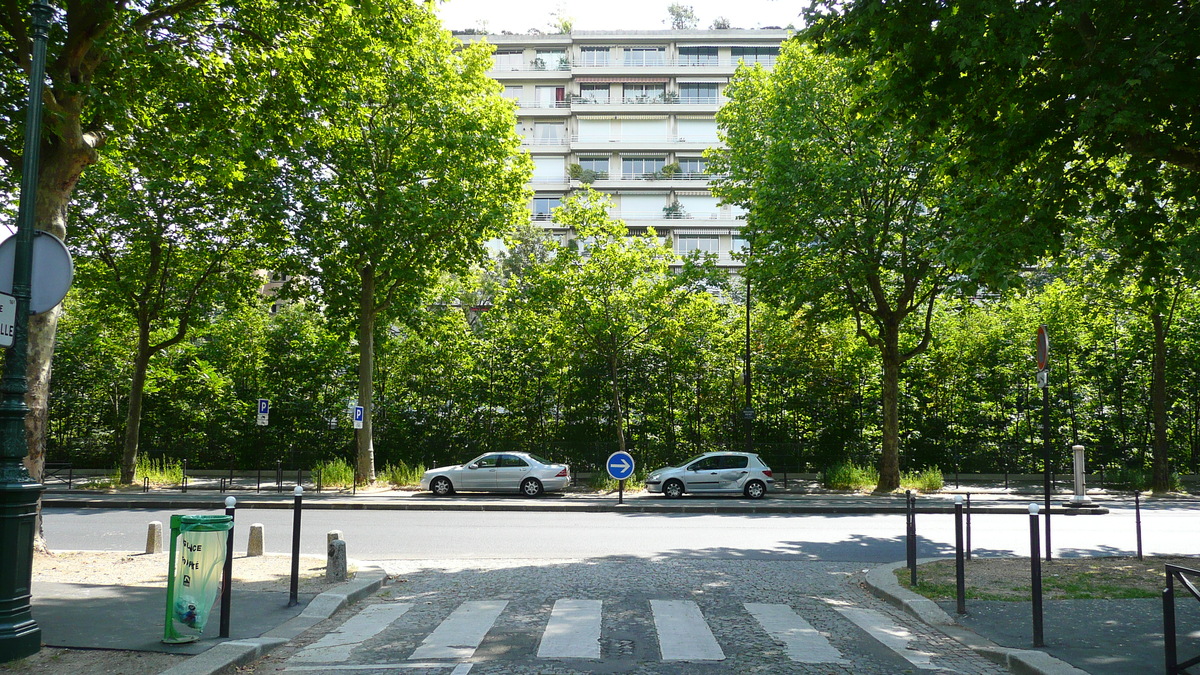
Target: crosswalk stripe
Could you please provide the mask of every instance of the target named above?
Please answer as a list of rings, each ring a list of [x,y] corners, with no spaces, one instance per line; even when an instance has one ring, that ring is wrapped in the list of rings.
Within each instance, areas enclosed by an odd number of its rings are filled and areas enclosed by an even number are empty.
[[[471,657],[508,603],[507,601],[473,601],[463,603],[427,637],[408,658],[409,660],[432,659],[467,659]]]
[[[805,619],[794,612],[791,607],[781,604],[744,603],[746,608],[769,635],[777,641],[783,643],[789,657],[792,661],[804,663],[827,663],[850,664],[834,646]]]
[[[555,603],[548,623],[544,631],[537,654],[539,658],[600,658],[601,615],[602,601],[594,600],[559,599]]]
[[[931,659],[933,654],[912,649],[908,646],[915,638],[907,629],[894,623],[884,615],[874,610],[859,608],[835,607],[837,612],[861,628],[878,641],[918,668],[925,670],[944,670],[933,665]]]
[[[293,655],[289,660],[297,662],[319,662],[334,663],[347,660],[353,649],[383,630],[397,618],[409,610],[413,605],[409,603],[383,603],[366,607],[359,613],[349,619],[341,626]]]
[[[725,659],[725,655],[708,626],[697,604],[691,601],[659,600],[651,600],[651,607],[660,645],[660,649],[663,660],[686,661],[717,661]]]

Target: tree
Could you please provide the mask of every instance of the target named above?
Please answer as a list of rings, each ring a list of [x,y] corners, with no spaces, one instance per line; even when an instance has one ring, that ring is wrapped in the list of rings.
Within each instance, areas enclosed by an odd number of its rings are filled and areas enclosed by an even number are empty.
[[[374,480],[372,414],[374,345],[377,331],[418,304],[423,292],[446,271],[462,271],[484,255],[484,242],[505,232],[527,216],[524,184],[530,172],[528,157],[520,153],[513,106],[502,98],[500,85],[487,76],[491,47],[482,43],[463,46],[440,27],[431,7],[394,0],[374,4],[371,13],[330,11],[316,27],[305,50],[311,53],[304,88],[312,113],[303,139],[288,159],[287,180],[296,205],[295,234],[300,245],[296,270],[327,307],[327,314],[355,331],[358,353],[358,402],[364,409],[363,428],[357,433],[357,476],[363,480]]]
[[[291,53],[282,37],[312,21],[312,4],[286,2],[284,8],[272,0],[252,0],[235,7],[207,0],[184,0],[173,3],[71,3],[57,15],[48,46],[44,118],[35,226],[69,242],[67,214],[76,187],[86,168],[96,163],[129,104],[153,90],[165,72],[170,80],[190,80],[198,86],[215,83],[225,89],[229,108],[273,85],[277,80],[263,77],[265,52]],[[0,35],[5,46],[0,63],[0,183],[11,193],[20,180],[24,112],[32,45],[27,28],[26,3],[13,3],[0,10]],[[30,318],[26,433],[29,449],[27,461],[35,477],[41,475],[44,458],[50,371],[59,307]],[[183,53],[189,57],[170,68],[162,67]],[[228,69],[216,77],[212,66]]]
[[[624,223],[610,217],[611,200],[589,187],[567,197],[553,215],[555,222],[574,230],[578,248],[564,248],[540,269],[536,283],[542,306],[548,311],[553,307],[563,330],[559,337],[569,351],[594,357],[604,364],[612,414],[610,419],[619,449],[626,450],[626,416],[628,411],[624,394],[625,369],[633,351],[659,329],[690,295],[690,274],[672,274],[670,267],[675,260],[671,249],[659,242],[652,229],[641,236],[629,236]]]
[[[717,115],[728,149],[710,153],[715,174],[728,174],[713,189],[722,199],[748,208],[746,234],[754,246],[746,271],[763,294],[818,318],[853,317],[858,335],[879,352],[882,369],[883,430],[879,490],[889,491],[899,486],[899,410],[901,367],[929,346],[933,312],[937,299],[955,279],[958,269],[945,258],[949,244],[961,235],[954,210],[944,206],[950,189],[938,172],[942,156],[951,151],[947,137],[925,142],[914,137],[904,125],[882,124],[858,111],[873,94],[871,83],[854,77],[854,64],[813,53],[801,44],[787,43],[772,74],[760,68],[740,70],[730,87],[730,102]]]
[[[91,207],[76,209],[80,232],[72,244],[78,262],[77,291],[90,302],[124,314],[136,335],[124,433],[120,480],[124,485],[134,482],[147,371],[152,357],[188,338],[192,330],[210,320],[214,306],[238,304],[238,297],[253,297],[262,283],[256,272],[270,256],[272,239],[268,234],[272,222],[279,222],[279,209],[272,213],[274,164],[238,147],[239,137],[231,131],[214,99],[204,100],[210,90],[190,91],[163,87],[135,108],[137,123],[146,127],[104,155],[94,171],[83,179],[78,192]]]
[[[1128,154],[1171,164],[1188,171],[1200,171],[1200,139],[1195,135],[1193,111],[1200,106],[1200,40],[1200,16],[1191,2],[1170,0],[1103,0],[1015,2],[1011,0],[982,0],[967,9],[955,3],[933,3],[917,0],[882,3],[872,0],[812,0],[805,12],[808,37],[829,50],[864,54],[864,62],[882,64],[879,107],[906,116],[914,110],[928,128],[955,127],[965,134],[975,161],[987,160],[1011,167],[1049,152],[1043,163],[1060,165],[1082,153],[1101,159]]]
[[[698,23],[698,19],[692,6],[683,4],[678,2],[675,2],[668,6],[671,28],[675,30],[690,30],[695,28]]]
[[[717,17],[710,26],[710,30],[726,30],[732,27],[730,20],[725,17]]]

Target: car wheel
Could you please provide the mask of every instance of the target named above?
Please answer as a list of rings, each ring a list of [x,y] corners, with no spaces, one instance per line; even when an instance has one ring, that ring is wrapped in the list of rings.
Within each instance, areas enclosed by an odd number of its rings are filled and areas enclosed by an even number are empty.
[[[530,477],[532,478],[526,478],[521,484],[520,489],[523,494],[528,497],[536,497],[542,495],[544,490],[542,484],[538,479]]]
[[[679,498],[683,495],[684,489],[683,482],[673,479],[666,482],[663,486],[662,491],[664,496],[671,499]]]
[[[751,499],[762,499],[766,493],[766,487],[764,483],[758,480],[754,480],[747,483],[744,489],[744,495]]]
[[[436,496],[447,496],[454,493],[453,485],[448,478],[439,476],[431,481],[430,486],[431,492]]]

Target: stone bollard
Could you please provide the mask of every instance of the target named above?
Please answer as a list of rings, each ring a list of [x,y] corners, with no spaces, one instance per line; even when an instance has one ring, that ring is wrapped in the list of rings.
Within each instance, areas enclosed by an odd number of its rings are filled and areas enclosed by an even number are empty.
[[[346,541],[340,539],[330,539],[328,549],[326,572],[325,579],[329,582],[344,582],[347,578],[347,568]]]
[[[163,524],[159,521],[153,521],[149,523],[146,544],[145,553],[150,554],[155,554],[163,552]]]
[[[247,557],[263,556],[264,552],[264,526],[260,523],[250,524],[247,551]]]
[[[327,533],[327,546],[335,540],[345,540],[342,531],[338,530],[332,530]]]

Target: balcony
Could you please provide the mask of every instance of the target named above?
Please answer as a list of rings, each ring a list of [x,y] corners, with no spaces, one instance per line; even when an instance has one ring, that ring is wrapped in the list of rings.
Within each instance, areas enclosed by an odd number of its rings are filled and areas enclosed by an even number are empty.
[[[593,151],[606,152],[614,149],[635,151],[640,150],[689,150],[698,151],[721,145],[717,139],[690,139],[686,137],[670,135],[627,135],[603,137],[593,136],[580,137],[577,133],[571,136],[572,150],[586,152]]]

